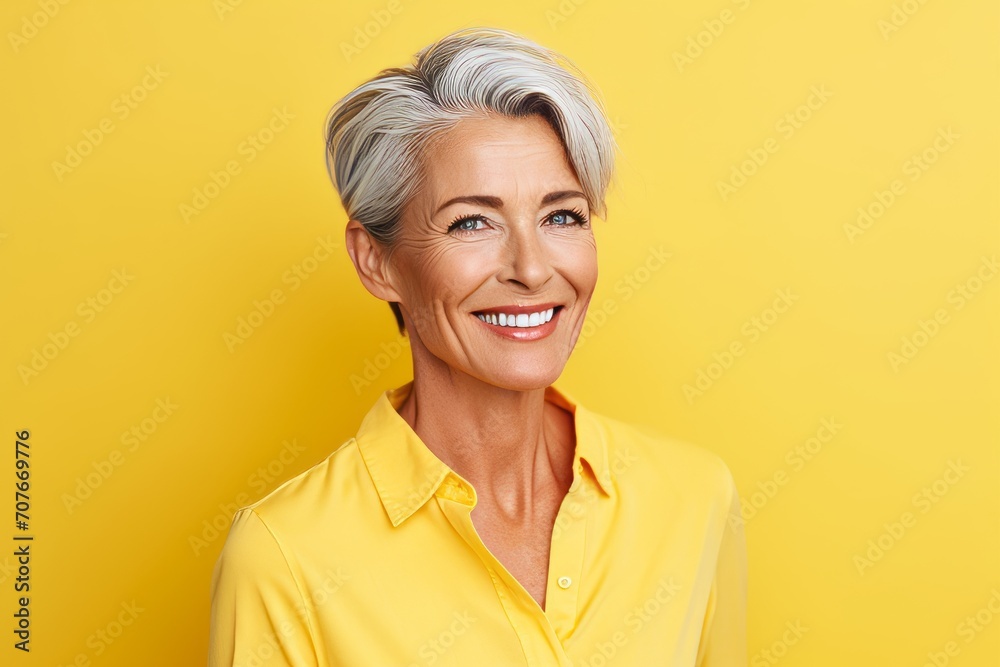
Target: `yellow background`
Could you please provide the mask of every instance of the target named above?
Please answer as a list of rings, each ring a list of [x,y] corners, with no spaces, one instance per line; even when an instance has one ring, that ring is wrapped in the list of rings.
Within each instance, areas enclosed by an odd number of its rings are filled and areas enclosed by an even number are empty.
[[[994,2],[729,2],[503,2],[174,2],[17,0],[3,3],[4,150],[0,228],[3,329],[0,386],[2,545],[0,560],[0,664],[196,665],[206,660],[210,574],[233,509],[320,460],[352,434],[379,392],[410,379],[410,359],[387,306],[364,291],[342,246],[346,216],[324,169],[323,120],[334,101],[383,67],[404,65],[419,48],[460,26],[493,25],[518,31],[572,58],[600,86],[623,151],[607,220],[595,223],[602,272],[588,327],[560,383],[590,408],[709,447],[730,464],[744,500],[750,564],[749,655],[755,665],[923,665],[997,665],[1000,649],[1000,601],[998,484],[1000,281],[984,261],[998,256],[999,10]],[[31,431],[31,655],[13,649],[14,432]],[[238,344],[225,337],[276,289],[283,300]],[[889,205],[862,230],[857,224],[859,206],[878,213],[879,197]],[[195,216],[182,213],[206,188],[213,195]],[[69,171],[58,166],[75,147],[86,154]],[[780,289],[794,298],[773,311]],[[145,440],[121,439],[135,427]],[[651,248],[671,255],[657,265]]]

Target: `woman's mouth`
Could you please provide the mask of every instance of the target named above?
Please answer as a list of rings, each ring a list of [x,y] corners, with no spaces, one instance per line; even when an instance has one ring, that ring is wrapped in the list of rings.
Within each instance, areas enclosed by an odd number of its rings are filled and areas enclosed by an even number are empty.
[[[505,338],[517,340],[535,340],[546,337],[555,330],[558,320],[558,316],[562,309],[562,304],[545,309],[541,309],[529,312],[513,313],[506,313],[501,310],[495,311],[473,313],[489,330]]]

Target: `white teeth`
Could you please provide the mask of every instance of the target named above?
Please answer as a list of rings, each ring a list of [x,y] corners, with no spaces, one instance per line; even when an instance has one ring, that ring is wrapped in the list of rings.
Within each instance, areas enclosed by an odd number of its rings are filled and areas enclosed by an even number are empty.
[[[497,314],[493,313],[487,314],[480,314],[476,316],[485,322],[500,326],[504,326],[520,328],[529,328],[538,326],[551,320],[554,314],[554,307],[546,310],[529,314]]]

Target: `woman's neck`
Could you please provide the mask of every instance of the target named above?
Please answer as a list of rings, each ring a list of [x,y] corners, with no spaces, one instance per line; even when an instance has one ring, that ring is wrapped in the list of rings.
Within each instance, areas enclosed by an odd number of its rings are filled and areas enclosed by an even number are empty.
[[[473,485],[480,503],[485,502],[512,516],[521,516],[526,506],[531,508],[537,495],[549,495],[554,487],[567,488],[572,480],[572,463],[575,451],[575,437],[573,415],[545,399],[545,387],[521,391],[494,386],[467,375],[462,377],[449,376],[447,384],[426,380],[416,373],[410,391],[398,409],[400,415],[433,453],[453,470]]]

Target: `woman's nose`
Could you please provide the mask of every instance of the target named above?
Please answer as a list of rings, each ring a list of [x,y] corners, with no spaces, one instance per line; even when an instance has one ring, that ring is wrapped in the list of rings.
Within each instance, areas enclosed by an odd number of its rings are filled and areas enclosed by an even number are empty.
[[[511,280],[519,283],[529,289],[536,289],[545,283],[553,273],[549,255],[549,250],[546,245],[543,232],[534,224],[512,225],[504,241],[502,268],[499,277],[505,281]]]

